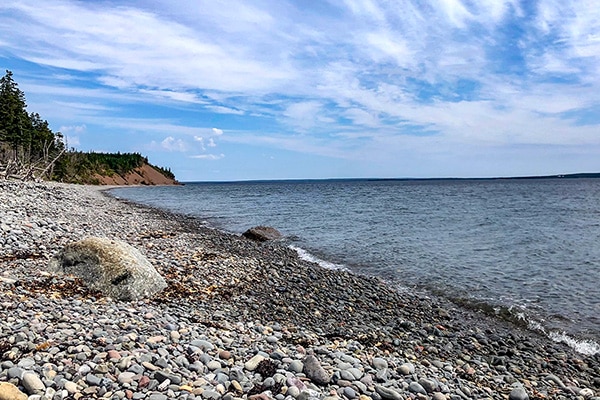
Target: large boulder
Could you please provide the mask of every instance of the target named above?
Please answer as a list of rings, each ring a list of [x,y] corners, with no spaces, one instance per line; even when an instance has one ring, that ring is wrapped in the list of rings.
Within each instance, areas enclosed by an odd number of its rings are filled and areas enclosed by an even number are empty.
[[[91,289],[100,291],[105,295],[115,299],[127,301],[136,300],[154,295],[162,290],[167,286],[164,280],[150,263],[139,251],[123,241],[96,237],[91,237],[67,245],[50,262],[50,269],[54,272],[60,272],[77,276]]]
[[[264,226],[257,226],[247,230],[247,231],[243,233],[243,236],[252,240],[262,242],[267,241],[278,240],[282,238],[281,233],[276,229],[272,227]]]

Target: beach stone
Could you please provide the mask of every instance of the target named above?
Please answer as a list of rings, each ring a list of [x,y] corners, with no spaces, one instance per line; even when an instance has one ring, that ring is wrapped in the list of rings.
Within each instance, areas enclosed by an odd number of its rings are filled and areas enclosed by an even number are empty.
[[[272,227],[264,226],[256,226],[245,231],[242,235],[247,238],[253,240],[260,242],[271,241],[281,239],[282,237],[281,233],[276,229]]]
[[[213,371],[217,369],[221,368],[221,364],[219,361],[215,360],[210,360],[206,365],[209,370]]]
[[[20,360],[18,364],[16,365],[20,368],[25,369],[31,369],[35,364],[35,360],[31,358],[25,358],[21,360]]]
[[[28,395],[22,392],[14,385],[12,383],[2,382],[0,385],[0,400],[28,400]]]
[[[178,376],[172,373],[160,370],[154,373],[154,379],[158,380],[160,383],[164,383],[165,381],[169,381],[169,383],[173,382],[171,383],[178,385],[181,383],[182,379]]]
[[[353,375],[355,381],[362,378],[364,374],[360,369],[356,368],[349,368],[347,371]]]
[[[23,374],[21,382],[27,393],[32,394],[36,394],[43,393],[46,388],[44,384],[36,373],[32,372],[27,372]]]
[[[375,357],[372,361],[372,364],[375,369],[380,370],[387,369],[388,367],[388,362],[384,359],[379,357]]]
[[[125,371],[127,372],[122,372],[118,375],[117,379],[119,382],[120,383],[131,383],[133,380],[133,378],[136,374],[133,372]]]
[[[257,354],[254,356],[244,364],[244,368],[249,371],[254,371],[257,367],[260,362],[266,359],[265,358],[265,357],[260,354]]]
[[[404,400],[404,397],[397,391],[391,388],[384,387],[379,385],[375,386],[376,393],[380,395],[382,399],[389,400]]]
[[[79,391],[78,387],[76,383],[71,381],[67,381],[65,382],[64,383],[64,389],[67,390],[68,393],[73,394],[77,393]]]
[[[149,297],[167,287],[164,280],[150,263],[139,251],[123,241],[97,237],[91,237],[66,245],[50,262],[50,271],[77,275],[91,289],[100,291],[105,295],[120,300],[129,301]]]
[[[221,359],[225,360],[229,360],[231,357],[231,352],[226,350],[220,350],[218,354]]]
[[[210,351],[214,349],[214,345],[208,341],[206,340],[200,340],[198,339],[191,342],[190,341],[190,345],[198,348],[205,351]]]
[[[584,388],[580,390],[578,394],[581,396],[582,396],[587,399],[588,398],[590,398],[594,396],[594,391],[588,388]]]
[[[527,393],[524,388],[520,387],[519,387],[512,390],[509,395],[509,400],[528,400],[529,398],[528,394]]]
[[[17,367],[12,367],[8,369],[7,374],[9,378],[16,378],[20,379],[23,375],[25,371],[21,368]]]
[[[310,380],[317,384],[324,385],[329,383],[331,379],[329,375],[320,364],[319,360],[313,355],[308,355],[303,361],[304,366],[303,371]]]
[[[413,364],[409,363],[405,363],[399,366],[397,371],[404,375],[409,375],[415,372],[415,368]]]
[[[300,373],[303,371],[304,365],[301,360],[294,360],[289,364],[288,369],[290,371],[296,373]]]
[[[427,391],[424,389],[422,385],[417,382],[411,382],[409,385],[409,391],[419,394],[427,395]]]
[[[286,394],[294,398],[297,398],[300,394],[300,389],[295,386],[292,386],[288,387]]]
[[[343,390],[344,396],[345,396],[349,399],[354,399],[356,396],[357,395],[355,390],[350,387],[345,387]]]
[[[427,393],[431,393],[435,392],[438,386],[437,382],[433,381],[435,380],[425,378],[421,378],[418,382],[425,390]]]

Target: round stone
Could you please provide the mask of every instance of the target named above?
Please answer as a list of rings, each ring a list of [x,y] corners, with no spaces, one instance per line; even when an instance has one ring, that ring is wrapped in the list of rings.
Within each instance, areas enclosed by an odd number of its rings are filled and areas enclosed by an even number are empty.
[[[509,400],[528,400],[529,398],[528,394],[527,393],[524,388],[520,387],[519,387],[512,390],[509,395]]]

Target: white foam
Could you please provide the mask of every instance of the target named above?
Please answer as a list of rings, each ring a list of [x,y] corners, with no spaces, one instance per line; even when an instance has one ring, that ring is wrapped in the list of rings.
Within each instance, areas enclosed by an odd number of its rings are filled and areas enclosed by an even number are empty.
[[[300,259],[310,262],[315,263],[325,268],[335,270],[344,270],[348,271],[347,267],[343,265],[330,262],[321,259],[313,255],[307,251],[299,247],[294,246],[290,245],[289,247],[295,251],[296,251]]]
[[[528,329],[539,332],[547,336],[553,341],[566,344],[579,353],[587,355],[594,355],[600,352],[600,344],[597,343],[591,340],[578,340],[570,336],[564,331],[561,332],[553,331],[548,332],[540,322],[530,319],[523,313],[516,313],[517,317],[521,320],[526,321],[528,325]]]
[[[561,342],[565,343],[570,347],[580,353],[587,355],[594,355],[600,352],[600,345],[594,341],[588,340],[583,340],[579,341],[571,337],[564,332],[550,332],[549,337],[553,340],[557,342]]]

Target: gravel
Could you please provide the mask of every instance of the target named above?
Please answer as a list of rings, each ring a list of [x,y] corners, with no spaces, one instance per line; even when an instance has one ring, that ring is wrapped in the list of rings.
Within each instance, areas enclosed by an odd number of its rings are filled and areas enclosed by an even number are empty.
[[[506,322],[422,293],[398,292],[378,279],[331,270],[300,260],[294,250],[273,242],[260,243],[205,227],[200,221],[113,199],[97,187],[44,183],[0,181],[0,399],[15,395],[14,389],[30,399],[102,398],[107,399],[418,399],[451,400],[470,399],[600,399],[600,355],[581,355],[565,345]],[[121,239],[141,251],[165,279],[169,287],[151,298],[132,302],[117,301],[86,288],[76,277],[48,273],[48,261],[67,244],[91,236]]]

